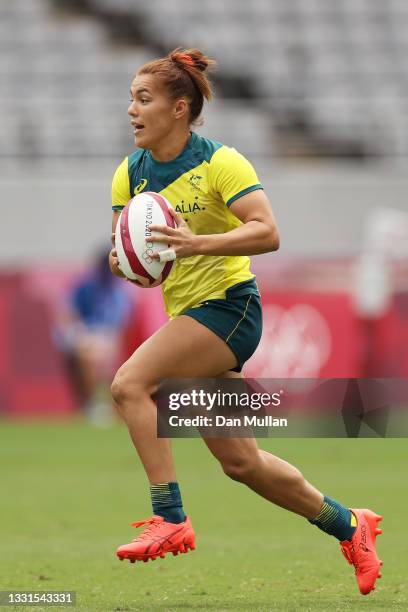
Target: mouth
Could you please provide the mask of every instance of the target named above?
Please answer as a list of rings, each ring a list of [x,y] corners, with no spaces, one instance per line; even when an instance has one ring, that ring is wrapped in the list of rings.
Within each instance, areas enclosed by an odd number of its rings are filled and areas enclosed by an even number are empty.
[[[144,128],[145,126],[142,124],[134,122],[132,122],[133,130],[135,135],[139,134]]]

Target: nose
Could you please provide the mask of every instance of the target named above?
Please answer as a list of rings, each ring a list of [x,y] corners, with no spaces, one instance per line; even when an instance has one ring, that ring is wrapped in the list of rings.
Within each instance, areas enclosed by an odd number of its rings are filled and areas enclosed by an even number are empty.
[[[128,115],[132,117],[135,117],[136,115],[137,114],[135,101],[131,101],[127,111]]]

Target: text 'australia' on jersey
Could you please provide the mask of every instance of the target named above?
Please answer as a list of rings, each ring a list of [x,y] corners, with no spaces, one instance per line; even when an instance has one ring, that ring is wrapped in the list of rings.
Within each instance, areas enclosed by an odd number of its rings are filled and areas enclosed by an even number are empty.
[[[193,233],[199,235],[225,233],[241,225],[241,221],[230,211],[229,206],[240,197],[252,191],[262,188],[254,169],[247,159],[234,149],[200,136],[193,132],[187,145],[179,156],[169,162],[156,162],[148,150],[139,149],[124,159],[115,172],[112,185],[112,209],[120,211],[132,197],[146,190],[162,194],[187,223]],[[162,286],[166,310],[171,318],[207,300],[225,298],[225,292],[229,287],[254,277],[249,268],[249,258],[245,256],[216,256],[200,255],[177,260],[170,274]]]

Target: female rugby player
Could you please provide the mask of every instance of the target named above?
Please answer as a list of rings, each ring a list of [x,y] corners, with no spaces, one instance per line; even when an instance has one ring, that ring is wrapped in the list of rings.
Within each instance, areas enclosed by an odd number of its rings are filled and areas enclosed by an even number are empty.
[[[147,560],[170,553],[186,552],[196,546],[191,522],[184,512],[169,440],[156,438],[156,407],[152,398],[160,378],[239,377],[243,365],[255,351],[261,336],[262,318],[260,297],[248,256],[277,250],[279,246],[278,230],[266,195],[251,164],[234,149],[200,136],[191,129],[201,114],[204,98],[211,100],[211,88],[206,72],[215,63],[196,49],[172,51],[167,57],[150,62],[140,68],[131,85],[131,101],[128,112],[134,132],[136,151],[124,159],[115,172],[112,189],[113,233],[120,213],[131,197],[144,190],[159,192],[173,205],[177,229],[152,226],[151,230],[167,234],[154,239],[170,245],[170,257],[176,258],[175,266],[163,286],[164,301],[170,320],[141,346],[117,372],[112,385],[113,397],[125,421],[150,483],[153,517],[133,524],[146,527],[137,539],[117,549],[118,559]],[[349,509],[315,489],[294,466],[258,447],[254,439],[209,438],[205,442],[228,476],[244,484],[271,502],[300,515],[340,541],[343,553],[354,568],[361,593],[366,594],[375,588],[375,581],[380,575],[380,563],[375,550],[375,541],[381,517],[366,509]],[[109,258],[112,273],[123,277],[114,247]]]

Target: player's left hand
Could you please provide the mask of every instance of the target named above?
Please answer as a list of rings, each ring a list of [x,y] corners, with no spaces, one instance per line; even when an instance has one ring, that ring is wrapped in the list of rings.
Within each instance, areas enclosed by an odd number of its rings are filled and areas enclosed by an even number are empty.
[[[196,249],[198,237],[190,229],[180,214],[169,208],[169,211],[175,221],[176,229],[167,226],[155,225],[150,226],[152,236],[145,240],[148,242],[155,242],[167,244],[169,248],[174,249],[177,259],[191,256],[197,254]],[[152,258],[159,261],[159,253],[154,251]],[[159,231],[160,235],[154,233]]]

